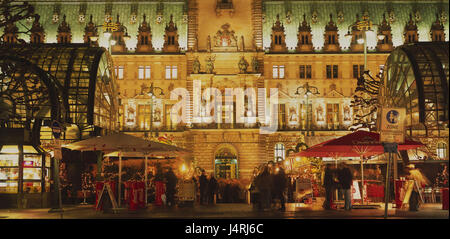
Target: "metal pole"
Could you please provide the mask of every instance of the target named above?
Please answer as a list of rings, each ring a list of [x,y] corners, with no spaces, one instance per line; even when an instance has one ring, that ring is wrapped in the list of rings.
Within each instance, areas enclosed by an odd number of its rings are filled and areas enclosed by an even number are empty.
[[[366,38],[367,29],[364,29],[363,37],[364,43],[364,71],[368,70],[367,69],[367,36]]]
[[[390,167],[392,154],[390,151],[389,154],[387,165],[386,174],[385,191],[385,207],[384,218],[386,219],[388,216],[388,205],[390,190]]]
[[[119,151],[119,169],[118,186],[118,204],[120,208],[121,205],[121,182],[122,166],[122,158],[121,151]]]
[[[307,110],[306,115],[306,121],[307,119],[306,126],[306,135],[309,136],[309,96],[306,92],[306,109],[307,107],[306,112]]]
[[[360,156],[361,160],[360,164],[361,170],[361,190],[362,194],[361,192],[362,198],[362,204],[364,204],[365,193],[364,186],[364,178],[363,163],[363,157],[362,155]]]
[[[151,91],[150,108],[150,117],[151,115],[150,120],[150,139],[152,139],[152,132],[153,116],[153,92],[152,93]],[[153,91],[153,87],[152,86],[152,91]]]
[[[145,206],[147,206],[148,201],[146,200],[148,200],[147,196],[148,186],[147,179],[148,181],[147,174],[147,163],[148,157],[146,154],[145,159],[145,168],[144,172],[145,174],[144,176],[145,180],[144,178],[145,182]]]

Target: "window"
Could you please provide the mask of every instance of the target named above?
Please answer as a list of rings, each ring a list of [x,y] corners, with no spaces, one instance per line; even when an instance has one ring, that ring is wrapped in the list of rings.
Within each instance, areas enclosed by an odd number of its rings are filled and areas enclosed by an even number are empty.
[[[440,159],[445,159],[447,156],[447,145],[445,143],[441,142],[437,144],[437,157]]]
[[[363,75],[364,71],[364,65],[353,65],[353,78],[355,78],[355,79]]]
[[[280,66],[275,65],[274,67],[273,65],[273,78],[276,79],[283,79],[285,76],[285,70],[284,65],[280,65]]]
[[[326,71],[327,79],[334,79],[338,78],[338,65],[327,65],[326,67]]]
[[[148,43],[149,41],[148,40],[148,36],[141,36],[141,45],[146,45],[150,44]]]
[[[150,105],[138,105],[138,126],[141,130],[145,130],[150,129],[150,117],[151,113],[150,110]]]
[[[143,79],[150,79],[151,77],[151,67],[149,66],[139,66],[138,71],[138,79],[142,80]]]
[[[165,78],[168,79],[177,79],[177,66],[166,66],[166,71]]]
[[[309,39],[308,35],[302,35],[301,39],[301,43],[304,44],[309,44]]]
[[[276,162],[283,161],[285,158],[285,149],[284,144],[280,143],[276,143],[274,149],[274,161]]]
[[[327,104],[327,123],[328,129],[337,129],[339,125],[339,104]]]
[[[124,66],[116,66],[114,67],[115,71],[115,72],[117,79],[122,80],[124,76]]]
[[[312,75],[311,70],[311,65],[300,65],[300,79],[311,79]]]

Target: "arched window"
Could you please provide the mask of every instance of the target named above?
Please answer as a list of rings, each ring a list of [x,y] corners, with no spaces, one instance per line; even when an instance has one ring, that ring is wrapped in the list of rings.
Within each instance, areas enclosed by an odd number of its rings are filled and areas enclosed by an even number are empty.
[[[447,158],[448,153],[447,151],[447,147],[446,143],[442,142],[441,142],[437,144],[437,154],[438,158],[443,159]]]
[[[284,144],[280,143],[276,143],[274,149],[274,160],[275,162],[282,161],[285,159],[285,149]]]

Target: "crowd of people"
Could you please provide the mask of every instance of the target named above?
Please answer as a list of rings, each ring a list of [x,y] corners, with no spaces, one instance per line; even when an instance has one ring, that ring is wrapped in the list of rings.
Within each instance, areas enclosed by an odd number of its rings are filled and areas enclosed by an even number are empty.
[[[352,207],[351,202],[351,187],[353,179],[353,175],[349,167],[344,163],[340,163],[337,168],[333,169],[331,165],[326,165],[324,173],[323,184],[325,191],[325,200],[323,206],[324,209],[329,210],[334,208],[333,199],[333,194],[335,190],[339,190],[344,196],[344,200],[345,202],[344,206],[345,210],[351,210]]]
[[[266,165],[262,168],[261,172],[253,179],[252,185],[250,189],[253,193],[253,195],[257,195],[252,201],[256,206],[260,210],[270,210],[276,203],[279,199],[279,210],[283,211],[285,210],[286,196],[288,185],[290,185],[290,182],[285,172],[283,167],[279,164],[275,165],[277,166]]]

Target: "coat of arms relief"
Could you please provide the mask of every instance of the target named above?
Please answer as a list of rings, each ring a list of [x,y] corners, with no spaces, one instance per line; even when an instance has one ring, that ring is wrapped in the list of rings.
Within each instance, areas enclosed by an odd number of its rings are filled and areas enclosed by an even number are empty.
[[[236,51],[238,50],[238,46],[237,37],[235,36],[235,32],[232,30],[230,30],[230,24],[227,23],[221,26],[221,28],[223,30],[219,30],[214,37],[213,42],[214,46],[213,47],[213,51]]]

